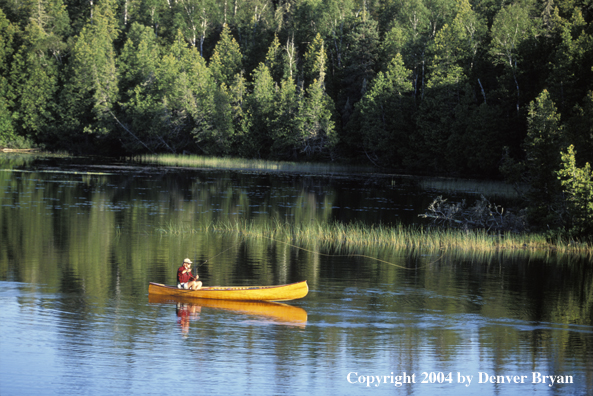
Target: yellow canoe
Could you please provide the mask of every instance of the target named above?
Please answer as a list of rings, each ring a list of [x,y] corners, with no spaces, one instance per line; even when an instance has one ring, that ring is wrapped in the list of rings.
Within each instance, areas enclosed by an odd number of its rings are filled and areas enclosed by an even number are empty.
[[[251,315],[269,320],[274,323],[302,327],[306,326],[307,320],[307,312],[302,308],[275,302],[257,301],[247,301],[221,300],[185,297],[158,295],[149,295],[149,303],[154,304],[186,304],[190,306],[198,306],[201,308],[210,308],[227,311],[239,314]]]
[[[305,297],[308,293],[308,286],[306,281],[289,284],[274,286],[257,286],[235,287],[216,286],[210,287],[204,287],[198,290],[186,290],[171,286],[151,282],[149,285],[149,295],[173,296],[223,300],[262,301],[285,301],[297,299]]]

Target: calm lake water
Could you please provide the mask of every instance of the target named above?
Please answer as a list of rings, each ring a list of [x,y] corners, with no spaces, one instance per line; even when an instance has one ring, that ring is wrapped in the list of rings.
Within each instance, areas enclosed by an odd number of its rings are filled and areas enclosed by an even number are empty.
[[[593,266],[590,258],[542,252],[518,252],[469,255],[415,251],[366,250],[354,255],[317,246],[293,246],[261,238],[251,239],[235,234],[198,231],[201,225],[217,220],[249,219],[263,224],[273,218],[291,222],[359,221],[370,224],[418,223],[418,215],[439,194],[455,199],[472,195],[454,194],[442,185],[407,178],[357,174],[306,175],[219,170],[190,170],[142,167],[131,164],[100,165],[83,159],[25,159],[20,156],[0,157],[0,395],[164,395],[173,394],[306,395],[516,395],[584,395],[593,394]],[[199,264],[199,274],[206,285],[269,285],[308,280],[310,291],[306,298],[281,304],[168,301],[148,299],[148,282],[175,283],[176,269],[186,256]],[[164,234],[160,229],[197,229],[194,233]]]

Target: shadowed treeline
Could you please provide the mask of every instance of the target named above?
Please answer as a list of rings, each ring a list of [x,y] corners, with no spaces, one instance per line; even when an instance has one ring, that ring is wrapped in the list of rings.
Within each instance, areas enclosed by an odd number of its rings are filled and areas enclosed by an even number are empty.
[[[81,153],[126,154],[185,153],[270,159],[338,160],[419,172],[498,177],[503,155],[522,160],[533,115],[558,114],[558,122],[546,132],[557,136],[550,147],[558,154],[572,143],[581,162],[591,161],[592,69],[591,8],[587,1],[521,1],[504,2],[439,0],[435,1],[271,0],[224,1],[188,0],[157,3],[145,0],[82,2],[66,0],[23,3],[1,0],[0,25],[3,49],[0,55],[0,145],[39,144],[49,148]],[[537,109],[536,101],[545,96],[552,106]]]

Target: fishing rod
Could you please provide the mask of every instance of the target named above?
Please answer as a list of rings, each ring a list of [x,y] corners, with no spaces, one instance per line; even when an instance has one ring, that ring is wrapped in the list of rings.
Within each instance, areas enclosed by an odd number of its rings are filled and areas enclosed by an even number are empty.
[[[205,264],[210,260],[218,256],[235,247],[244,242],[240,242],[237,244],[235,244],[230,247],[227,249],[209,258],[201,263],[200,263],[195,267]]]
[[[197,263],[195,267],[196,269],[196,277],[197,275],[197,271],[198,267],[205,264],[210,260],[220,255],[244,242],[240,242],[237,244],[235,244],[230,247],[227,249],[211,257],[200,263]],[[194,276],[193,273],[193,268],[191,272],[192,277]],[[197,260],[195,259],[195,261],[199,261]],[[194,277],[194,279],[198,279],[196,278]]]
[[[262,236],[262,237],[278,243],[282,243],[294,248],[302,250],[310,253],[314,253],[318,254],[322,256],[331,257],[358,257],[365,258],[373,260],[402,269],[407,270],[417,270],[428,266],[433,264],[437,262],[442,258],[442,254],[435,260],[421,267],[417,267],[411,268],[403,266],[374,257],[360,254],[346,254],[342,255],[338,254],[330,254],[318,252],[313,251],[290,243],[282,241],[266,236]],[[219,253],[196,265],[196,273],[199,266],[205,264],[210,260],[216,257],[237,246],[244,242],[240,242],[233,245],[227,249]]]
[[[283,243],[291,247],[295,248],[311,253],[313,253],[328,257],[358,257],[370,259],[405,270],[417,270],[428,266],[437,262],[442,258],[442,254],[435,260],[421,267],[408,268],[403,266],[373,257],[360,254],[347,254],[343,255],[335,254],[329,254],[318,252],[313,251],[290,243],[278,240],[265,236],[261,236],[277,243]]]

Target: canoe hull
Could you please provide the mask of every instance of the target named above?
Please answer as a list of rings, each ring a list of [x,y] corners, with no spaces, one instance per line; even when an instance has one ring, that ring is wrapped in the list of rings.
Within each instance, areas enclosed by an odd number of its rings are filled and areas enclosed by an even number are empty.
[[[204,287],[198,290],[186,290],[151,282],[149,285],[149,295],[173,296],[223,300],[258,301],[287,301],[305,297],[308,293],[308,286],[306,281],[284,285],[274,286],[223,287],[224,286]]]

